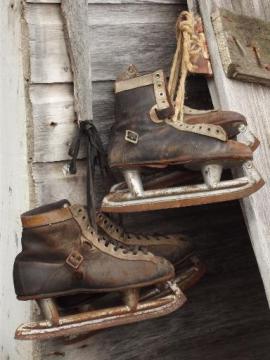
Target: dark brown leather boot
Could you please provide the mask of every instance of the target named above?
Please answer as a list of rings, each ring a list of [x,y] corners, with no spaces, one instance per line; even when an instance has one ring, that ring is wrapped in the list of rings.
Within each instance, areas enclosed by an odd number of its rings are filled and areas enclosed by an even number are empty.
[[[259,146],[260,142],[252,133],[248,128],[248,125],[245,117],[241,114],[237,112],[233,111],[223,111],[214,109],[210,110],[199,110],[184,106],[184,122],[187,124],[203,124],[218,125],[222,127],[225,131],[229,139],[232,139],[241,133],[241,141],[248,145],[254,152],[258,146]],[[135,78],[140,76],[140,75],[135,65],[130,65],[125,71],[121,73],[117,79],[117,81],[128,80]],[[159,112],[158,116],[163,114]],[[167,95],[166,88],[165,90]]]
[[[146,211],[178,207],[198,205],[231,200],[242,198],[253,193],[263,186],[264,182],[252,163],[252,150],[248,145],[229,139],[224,127],[217,124],[227,118],[229,123],[235,120],[235,113],[227,112],[226,117],[222,111],[189,115],[184,112],[173,112],[178,106],[172,107],[166,86],[165,77],[161,69],[153,73],[124,80],[116,81],[115,89],[116,95],[116,120],[112,130],[108,151],[109,166],[121,170],[129,189],[123,188],[121,184],[117,184],[111,188],[110,193],[102,200],[101,211],[106,212],[125,212]],[[145,190],[140,173],[147,168],[162,169],[173,166],[201,171],[204,181],[200,184],[167,188]],[[222,176],[223,168],[241,167],[244,176],[231,180],[223,181]],[[211,124],[206,122],[209,117]]]
[[[179,125],[162,121],[162,114],[158,113],[156,119],[151,117],[151,113],[156,112],[157,102],[162,101],[169,102],[162,84],[159,95],[165,99],[161,101],[156,93],[155,76],[164,77],[162,71],[160,70],[152,74],[153,82],[146,81],[146,76],[141,76],[133,79],[116,82],[116,121],[113,127],[109,151],[109,163],[111,167],[125,168],[152,167],[162,167],[175,164],[189,165],[195,167],[200,168],[201,164],[212,162],[226,165],[235,163],[240,164],[245,161],[252,159],[252,152],[246,145],[231,140],[227,141],[222,141],[212,137],[223,131],[218,128],[214,128],[201,123],[196,125],[184,124]],[[193,134],[193,129],[199,132]]]
[[[181,266],[185,261],[193,255],[194,249],[193,243],[183,235],[179,234],[162,235],[160,234],[144,234],[126,233],[122,227],[118,225],[103,213],[97,213],[97,225],[106,235],[126,245],[145,247],[149,251],[155,255],[166,258],[169,261],[177,268]]]
[[[89,223],[87,213],[83,206],[75,205],[71,206],[68,201],[64,200],[59,202],[38,208],[25,213],[21,217],[23,226],[22,243],[22,252],[16,257],[14,265],[14,283],[17,296],[22,300],[46,298],[86,292],[107,292],[141,287],[162,282],[174,277],[174,267],[166,260],[156,256],[139,247],[126,246],[103,235],[98,236]]]

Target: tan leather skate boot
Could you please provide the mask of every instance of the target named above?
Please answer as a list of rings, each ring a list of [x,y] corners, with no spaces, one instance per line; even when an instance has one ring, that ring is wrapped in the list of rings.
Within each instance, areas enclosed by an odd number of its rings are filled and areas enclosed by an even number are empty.
[[[14,285],[19,300],[27,300],[34,299],[38,301],[45,314],[50,313],[49,319],[50,323],[36,323],[32,326],[25,326],[17,330],[17,338],[43,338],[87,331],[98,328],[102,328],[149,318],[138,303],[139,295],[136,289],[155,284],[166,282],[174,277],[174,268],[166,259],[155,256],[141,247],[127,246],[108,237],[104,234],[99,237],[90,224],[86,209],[79,205],[71,205],[65,200],[59,202],[37,208],[22,215],[23,232],[22,237],[22,252],[16,257],[14,265]],[[89,314],[82,318],[76,317],[68,320],[69,325],[62,323],[52,302],[48,306],[47,299],[67,295],[87,293],[107,293],[113,291],[119,291],[123,292],[126,305],[117,310],[123,317],[114,321],[108,318],[106,323],[106,313]],[[150,318],[161,315],[174,310],[183,303],[182,295],[177,287],[178,297],[174,296],[158,303],[144,305],[149,311]],[[136,317],[137,310],[141,313]],[[75,322],[76,326],[70,326]],[[114,314],[113,309],[110,314]],[[82,322],[83,318],[87,322]],[[96,321],[91,323],[91,319]],[[47,329],[51,326],[51,331]]]
[[[126,233],[122,227],[118,225],[103,213],[99,212],[97,215],[97,225],[106,235],[126,245],[137,246],[146,248],[149,251],[157,256],[163,257],[170,261],[176,268],[180,266],[189,258],[194,254],[194,246],[192,242],[184,236],[180,234],[160,235],[162,234],[144,234]]]

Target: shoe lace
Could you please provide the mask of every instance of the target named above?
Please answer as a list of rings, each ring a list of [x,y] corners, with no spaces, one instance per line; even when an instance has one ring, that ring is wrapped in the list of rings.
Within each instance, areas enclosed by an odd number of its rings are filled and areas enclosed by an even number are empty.
[[[80,121],[78,131],[73,140],[69,150],[69,154],[72,158],[70,162],[69,169],[70,174],[76,174],[77,170],[77,166],[76,166],[78,155],[80,148],[82,138],[85,137],[87,138],[87,179],[86,183],[87,193],[87,209],[89,220],[94,228],[94,229],[98,228],[96,226],[95,200],[94,181],[96,165],[100,167],[102,177],[105,183],[105,175],[111,174],[107,162],[106,154],[101,141],[100,137],[96,128],[92,121],[86,120],[84,121]]]
[[[107,247],[111,244],[115,245],[114,246],[113,248],[115,252],[119,251],[120,249],[124,254],[133,253],[131,254],[136,255],[140,252],[141,252],[145,254],[148,254],[148,252],[146,248],[142,246],[138,245],[127,245],[120,242],[114,239],[109,238],[107,237],[99,236],[98,239],[98,241],[102,241],[104,242],[106,247]]]
[[[104,236],[98,235],[98,242],[103,242],[106,247],[110,246],[108,245],[113,245],[113,250],[116,252],[121,250],[123,254],[127,254],[132,253],[133,255],[137,255],[140,251],[141,252],[146,255],[149,253],[146,247],[138,245],[132,245],[124,244],[121,242],[106,236]],[[88,222],[87,225],[87,230],[89,230],[91,234],[92,235],[93,235],[98,232],[96,232],[92,227],[90,222]],[[86,221],[86,215],[83,215],[82,219]],[[81,207],[78,211],[80,214],[83,210]]]

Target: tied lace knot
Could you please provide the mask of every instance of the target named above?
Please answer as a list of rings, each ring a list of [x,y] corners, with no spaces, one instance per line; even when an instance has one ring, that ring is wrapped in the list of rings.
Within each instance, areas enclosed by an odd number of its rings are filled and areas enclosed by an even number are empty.
[[[106,154],[101,141],[100,137],[96,128],[92,121],[88,120],[79,122],[79,127],[78,131],[73,140],[69,150],[69,154],[72,158],[70,162],[69,169],[70,174],[76,174],[77,170],[77,160],[82,138],[86,138],[87,144],[87,153],[86,157],[87,161],[87,210],[90,222],[95,229],[97,229],[96,222],[96,213],[94,183],[96,165],[100,167],[102,177],[104,178],[106,174],[108,174],[109,170],[107,162]]]

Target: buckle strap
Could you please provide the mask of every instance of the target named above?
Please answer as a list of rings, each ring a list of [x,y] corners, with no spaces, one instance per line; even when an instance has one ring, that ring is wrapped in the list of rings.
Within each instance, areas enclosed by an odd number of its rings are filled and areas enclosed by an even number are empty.
[[[84,257],[76,250],[72,250],[68,257],[66,259],[66,264],[74,270],[78,270],[80,266],[84,260]]]

